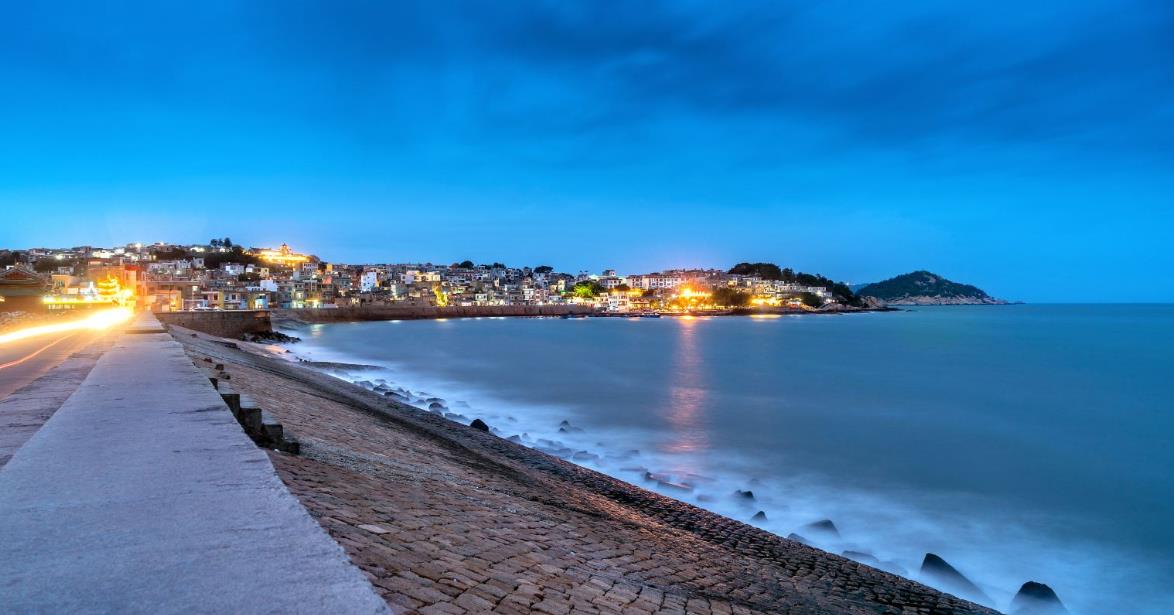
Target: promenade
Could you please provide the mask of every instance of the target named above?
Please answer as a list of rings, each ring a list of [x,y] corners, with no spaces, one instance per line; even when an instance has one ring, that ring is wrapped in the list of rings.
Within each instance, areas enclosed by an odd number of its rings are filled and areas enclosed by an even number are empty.
[[[136,322],[137,332],[121,334],[93,366],[80,385],[0,470],[0,612],[185,612],[380,613],[388,610],[369,582],[283,485],[266,453],[250,441],[205,376],[148,314]]]

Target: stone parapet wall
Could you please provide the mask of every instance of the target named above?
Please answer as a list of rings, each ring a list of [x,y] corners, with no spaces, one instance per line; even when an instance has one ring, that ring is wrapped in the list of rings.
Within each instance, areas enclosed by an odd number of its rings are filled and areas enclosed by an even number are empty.
[[[221,337],[238,338],[247,333],[261,333],[271,331],[270,311],[266,310],[210,310],[204,311],[160,312],[155,314],[159,321],[166,325],[178,326]]]

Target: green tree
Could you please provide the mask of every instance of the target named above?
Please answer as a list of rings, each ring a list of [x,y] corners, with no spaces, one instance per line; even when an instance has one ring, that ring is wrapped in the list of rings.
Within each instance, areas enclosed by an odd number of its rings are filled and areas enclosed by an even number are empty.
[[[807,292],[800,293],[800,299],[804,305],[814,308],[819,308],[824,304],[824,300],[819,296],[813,293]]]
[[[571,293],[577,297],[588,298],[597,296],[605,293],[606,289],[596,281],[590,280],[585,280],[575,284],[571,289]]]
[[[751,298],[749,294],[729,287],[721,287],[713,292],[713,301],[715,305],[727,307],[743,307],[748,306]]]

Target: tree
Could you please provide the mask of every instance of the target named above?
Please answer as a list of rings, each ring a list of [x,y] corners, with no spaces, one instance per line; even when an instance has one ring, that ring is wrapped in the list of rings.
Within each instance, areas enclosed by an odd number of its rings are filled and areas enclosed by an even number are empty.
[[[813,293],[807,292],[800,293],[800,298],[804,305],[814,308],[819,308],[824,304],[824,300],[819,296]]]
[[[605,293],[606,289],[596,281],[590,280],[585,280],[575,284],[572,288],[571,292],[575,297],[590,298]]]
[[[772,263],[747,263],[743,262],[736,265],[728,271],[731,274],[753,276],[757,276],[765,280],[779,280],[783,279],[783,274],[779,267]]]
[[[221,240],[219,239],[213,238],[215,239],[210,240],[209,245],[212,247],[217,248],[221,246]]]
[[[226,248],[232,248],[234,245],[232,241],[229,237],[225,237],[222,241],[222,246]]]
[[[247,265],[252,264],[258,266],[263,266],[262,261],[257,256],[247,253],[239,246],[233,246],[228,252],[209,252],[204,257],[205,269],[218,269],[224,263],[238,263]]]
[[[553,272],[552,266],[542,265],[535,268],[533,272],[540,274],[545,274]]]
[[[828,288],[835,299],[847,305],[856,306],[861,306],[865,303],[845,284],[836,282],[821,275],[796,272],[790,268],[782,269],[772,263],[739,263],[730,269],[729,273],[739,275],[755,275],[765,280],[776,280],[806,286],[815,286]]]
[[[473,262],[469,260],[465,260],[461,262],[454,265],[455,268],[471,269],[475,266]]]
[[[186,250],[177,246],[175,247],[170,247],[164,250],[159,250],[154,253],[155,259],[160,261],[173,260],[182,260],[190,257],[190,253]]]
[[[748,306],[751,298],[749,294],[729,287],[721,287],[713,292],[713,301],[715,305],[727,307],[743,307]]]
[[[58,260],[50,258],[41,258],[34,263],[34,270],[39,273],[49,273],[60,267],[72,267],[76,264],[76,260],[70,259]]]
[[[630,286],[626,284],[622,283],[614,287],[614,290],[621,292],[626,292],[630,290],[631,290]]]

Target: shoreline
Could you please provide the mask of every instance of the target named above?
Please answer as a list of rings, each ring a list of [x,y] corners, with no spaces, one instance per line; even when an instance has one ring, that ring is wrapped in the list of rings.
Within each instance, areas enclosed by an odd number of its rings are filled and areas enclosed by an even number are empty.
[[[744,558],[740,570],[771,570],[776,582],[791,585],[791,590],[773,594],[780,602],[753,605],[752,612],[779,612],[783,604],[820,604],[820,612],[895,612],[893,599],[907,605],[920,604],[939,612],[992,612],[911,581],[784,538],[755,527],[646,490],[635,485],[460,424],[343,381],[305,365],[262,354],[260,348],[231,349],[200,333],[194,340],[185,331],[176,337],[193,351],[213,355],[227,363],[259,371],[260,384],[274,389],[308,388],[316,398],[338,401],[367,415],[370,423],[390,422],[399,424],[426,441],[437,441],[475,455],[478,464],[499,469],[502,476],[523,474],[528,482],[553,483],[554,492],[566,491],[579,507],[584,500],[596,501],[597,508],[617,509],[607,514],[605,535],[634,522],[658,525],[657,533],[682,534],[707,544],[707,549],[718,549],[725,557]],[[272,410],[308,442],[308,458],[329,448],[317,438],[315,427],[292,420],[276,409]],[[240,382],[234,373],[234,386],[249,390],[249,381]],[[806,588],[794,595],[796,582]],[[249,391],[264,400],[266,393]],[[671,551],[666,551],[665,560],[672,560]],[[417,468],[413,472],[432,470]]]
[[[318,324],[402,320],[429,320],[483,318],[647,318],[646,313],[603,312],[581,306],[461,306],[445,307],[376,306],[352,308],[281,308],[268,310],[274,323]],[[879,306],[879,307],[814,310],[764,307],[678,312],[663,311],[647,313],[666,318],[683,317],[751,316],[760,315],[798,316],[803,315],[840,315],[905,311],[897,307]]]

